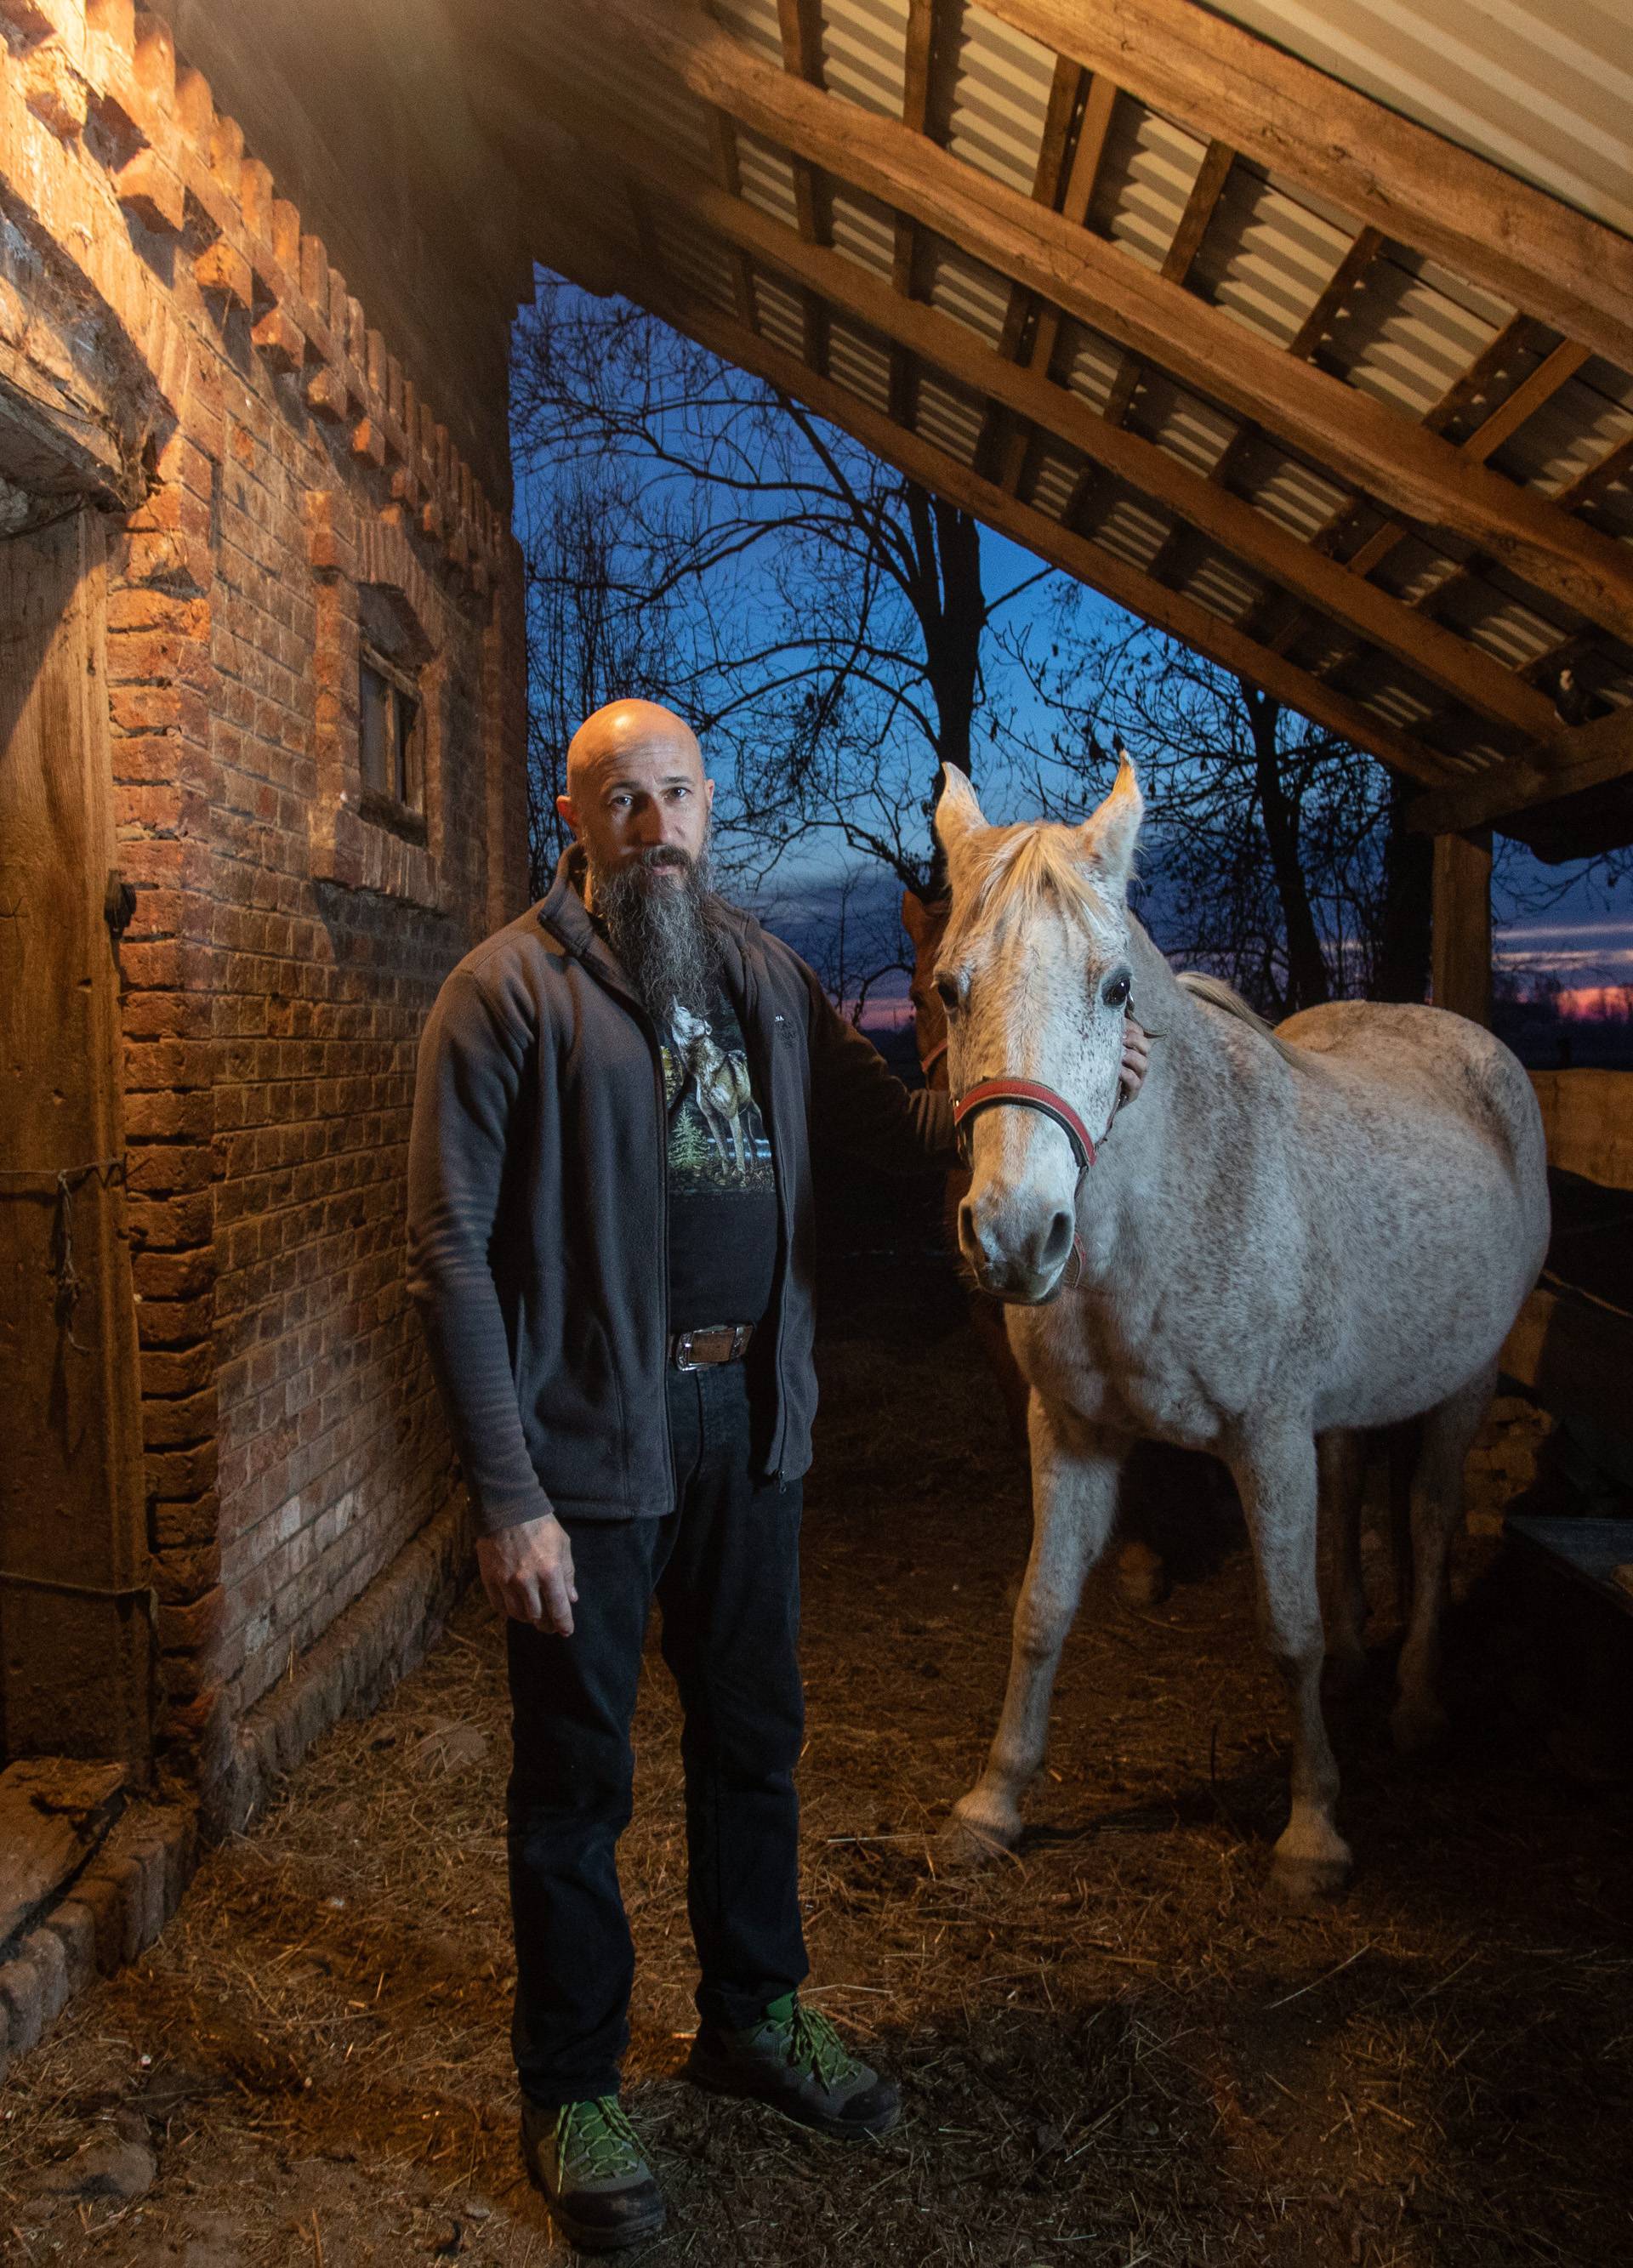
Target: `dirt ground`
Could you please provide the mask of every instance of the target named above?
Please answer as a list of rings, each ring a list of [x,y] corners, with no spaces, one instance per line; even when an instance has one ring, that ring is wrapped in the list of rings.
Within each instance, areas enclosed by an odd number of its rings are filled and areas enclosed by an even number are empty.
[[[1377,1688],[1334,1721],[1356,1875],[1342,1898],[1307,1915],[1285,1911],[1267,1886],[1267,1844],[1284,1815],[1284,1714],[1254,1638],[1249,1569],[1238,1528],[1192,1473],[1171,1595],[1137,1613],[1096,1576],[1062,1667],[1053,1749],[1020,1854],[984,1874],[949,1874],[933,1839],[991,1733],[1007,1661],[1007,1594],[1025,1549],[1023,1491],[950,1287],[920,1273],[908,1294],[875,1254],[853,1253],[829,1301],[819,1461],[809,1488],[804,1572],[809,1741],[802,1772],[813,1999],[903,2079],[905,2119],[885,2144],[846,2150],[750,2108],[699,2099],[676,2077],[692,2019],[674,1705],[654,1656],[640,1709],[638,1807],[624,1869],[640,1962],[627,2097],[670,2198],[669,2232],[638,2259],[788,2267],[1105,2262],[1121,2267],[1633,2262],[1633,1849],[1626,1782],[1580,1751],[1514,1659],[1515,1595],[1487,1541],[1465,1547],[1450,1637],[1452,1741],[1430,1767],[1399,1764],[1384,1737],[1389,1613],[1375,1619]],[[137,1968],[84,1994],[0,2094],[0,2260],[219,2268],[447,2259],[518,2268],[560,2256],[544,2211],[520,2176],[506,2034],[510,1974],[501,1818],[507,1726],[498,1628],[473,1592],[434,1655],[375,1718],[336,1728],[253,1830],[208,1858],[181,1913]],[[146,2187],[130,2200],[75,2195],[65,2161],[88,2140],[117,2145]]]

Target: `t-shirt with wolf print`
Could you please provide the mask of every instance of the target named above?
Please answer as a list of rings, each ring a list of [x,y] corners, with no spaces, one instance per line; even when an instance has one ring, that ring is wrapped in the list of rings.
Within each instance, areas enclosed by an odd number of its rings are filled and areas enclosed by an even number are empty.
[[[772,1154],[735,1005],[722,988],[715,987],[702,1014],[675,1003],[661,1036],[668,1120],[669,1264],[670,1327],[673,1332],[721,1323],[758,1322],[769,1305],[776,1260],[778,1220]]]

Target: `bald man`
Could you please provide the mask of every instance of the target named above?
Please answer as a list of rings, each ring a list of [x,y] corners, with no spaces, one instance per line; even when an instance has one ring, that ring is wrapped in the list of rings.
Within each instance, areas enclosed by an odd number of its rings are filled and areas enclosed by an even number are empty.
[[[911,1172],[954,1162],[947,1096],[905,1089],[793,953],[712,889],[706,850],[713,790],[691,731],[666,708],[621,700],[592,715],[572,740],[561,814],[575,838],[545,899],[462,961],[440,993],[420,1049],[409,1170],[410,1277],[475,1513],[481,1580],[506,1624],[514,1741],[506,1823],[518,1976],[512,2033],[521,2093],[523,2158],[567,2236],[589,2250],[636,2243],[662,2225],[663,2200],[618,2098],[633,1964],[615,1854],[632,1808],[631,1723],[651,1601],[683,1704],[689,1912],[701,1973],[688,2074],[706,2089],[753,2097],[839,2139],[882,2135],[898,2117],[898,2092],[797,1997],[808,1969],[800,1919],[794,1771],[803,1726],[796,1647],[800,1504],[814,1411],[811,1150],[820,1145]]]

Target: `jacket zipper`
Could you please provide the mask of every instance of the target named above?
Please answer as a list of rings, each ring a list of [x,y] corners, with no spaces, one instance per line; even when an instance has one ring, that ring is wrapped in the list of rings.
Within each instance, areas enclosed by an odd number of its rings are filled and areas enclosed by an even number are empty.
[[[762,1086],[770,1136],[781,1237],[780,1293],[773,1319],[773,1370],[778,1400],[775,1478],[780,1488],[784,1484],[783,1463],[787,1430],[787,1395],[784,1368],[786,1340],[783,1318],[791,1256],[793,1227],[787,1197],[784,1170],[784,1144],[778,1139],[776,1095],[777,1030],[785,1020],[772,1010],[770,1057],[761,1062]],[[742,946],[745,988],[744,1005],[757,1038],[761,1029],[758,1014],[760,979],[751,964],[746,939]]]

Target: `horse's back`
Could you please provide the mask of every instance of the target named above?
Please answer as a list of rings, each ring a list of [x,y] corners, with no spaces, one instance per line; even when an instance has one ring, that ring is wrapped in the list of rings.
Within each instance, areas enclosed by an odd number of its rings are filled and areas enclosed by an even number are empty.
[[[1277,1027],[1276,1038],[1320,1058],[1356,1097],[1369,1094],[1389,1117],[1399,1120],[1409,1141],[1422,1114],[1463,1121],[1473,1137],[1493,1145],[1506,1162],[1518,1194],[1546,1204],[1546,1148],[1540,1109],[1530,1079],[1511,1050],[1485,1028],[1448,1011],[1420,1005],[1343,1001],[1302,1011]]]
[[[1277,1040],[1315,1061],[1293,1066],[1299,1167],[1315,1268],[1311,1320],[1324,1312],[1327,1326],[1315,1332],[1334,1354],[1323,1400],[1330,1423],[1380,1423],[1431,1404],[1470,1379],[1494,1356],[1541,1265],[1548,1233],[1547,1165],[1540,1111],[1528,1079],[1512,1054],[1484,1029],[1446,1012],[1409,1005],[1337,1003],[1301,1013],[1279,1027]]]

